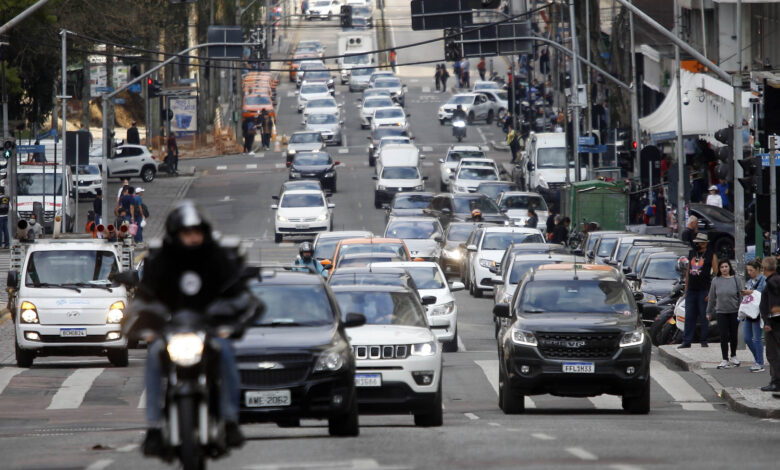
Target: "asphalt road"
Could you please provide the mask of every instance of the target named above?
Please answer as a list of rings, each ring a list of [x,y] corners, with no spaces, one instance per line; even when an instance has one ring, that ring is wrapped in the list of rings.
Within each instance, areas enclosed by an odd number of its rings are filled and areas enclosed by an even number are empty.
[[[696,374],[675,370],[654,356],[652,367],[652,412],[646,416],[624,415],[617,397],[578,398],[530,397],[527,414],[507,417],[497,407],[497,360],[491,317],[492,299],[472,299],[465,291],[456,294],[459,311],[460,352],[445,354],[444,381],[444,427],[415,429],[411,416],[361,416],[360,438],[329,438],[325,422],[305,421],[300,429],[282,429],[272,425],[250,425],[243,428],[249,439],[245,447],[212,464],[213,469],[284,469],[581,468],[643,469],[666,468],[773,468],[777,466],[780,421],[762,420],[731,412]],[[143,436],[143,350],[132,350],[129,368],[113,368],[103,358],[42,358],[31,369],[19,370],[8,360],[0,366],[0,452],[3,468],[52,469],[76,468],[101,469],[167,468],[160,461],[143,458],[138,449]],[[273,150],[264,153],[197,160],[198,173],[187,194],[209,211],[220,231],[247,239],[251,261],[267,264],[290,262],[297,250],[295,241],[274,244],[271,202],[286,174],[281,152]],[[365,131],[359,129],[354,100],[358,97],[339,85],[337,98],[345,107],[347,136],[343,146],[328,149],[342,164],[338,170],[339,190],[333,197],[336,228],[367,229],[380,234],[384,227],[384,213],[372,207],[373,169],[367,166]],[[406,102],[416,140],[426,156],[424,169],[431,191],[439,187],[437,160],[453,142],[449,128],[440,126],[434,117],[437,106],[449,95],[431,93],[431,69],[401,73],[410,90]],[[300,128],[292,84],[283,80],[279,92],[279,134],[288,134]],[[468,143],[487,145],[492,139],[501,139],[496,126],[479,125],[469,129]],[[335,26],[323,23],[321,28],[305,29],[308,37],[323,40],[330,50],[335,50]],[[413,40],[400,20],[408,17],[396,0],[387,7],[400,22],[394,35],[398,41]],[[508,153],[490,152],[491,157],[507,162]]]

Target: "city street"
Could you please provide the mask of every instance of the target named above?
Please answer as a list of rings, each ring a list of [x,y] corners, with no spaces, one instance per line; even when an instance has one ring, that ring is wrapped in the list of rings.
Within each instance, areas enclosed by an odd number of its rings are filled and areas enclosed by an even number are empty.
[[[630,415],[622,410],[620,397],[565,398],[548,395],[526,397],[526,414],[506,416],[498,406],[498,364],[490,295],[476,300],[464,290],[455,294],[458,310],[459,352],[444,354],[443,387],[444,426],[415,428],[412,416],[360,416],[360,437],[331,438],[325,421],[305,420],[300,428],[281,428],[269,423],[241,426],[248,442],[225,458],[208,462],[212,468],[259,470],[328,469],[442,469],[591,468],[625,470],[672,468],[777,468],[780,420],[754,417],[732,411],[700,375],[680,369],[653,351],[651,369],[651,412],[647,415]],[[144,349],[131,349],[129,368],[116,368],[100,357],[39,357],[29,370],[14,367],[12,321],[0,323],[0,467],[18,469],[145,469],[170,468],[157,459],[144,458],[139,449],[145,432]],[[209,213],[216,229],[224,235],[238,236],[247,242],[250,263],[263,266],[289,264],[297,256],[299,239],[274,243],[274,212],[270,207],[288,173],[278,139],[269,151],[183,161],[180,166],[197,168],[193,180],[178,184],[159,201],[160,211],[178,198],[191,198]],[[338,165],[338,190],[329,200],[335,204],[333,230],[360,229],[383,234],[386,214],[372,206],[375,168],[367,166],[368,131],[360,128],[357,106],[359,95],[337,82],[335,95],[344,117],[343,145],[326,148]],[[432,65],[399,67],[398,75],[408,87],[405,108],[416,144],[425,158],[422,164],[428,191],[439,192],[439,160],[455,142],[450,125],[442,126],[436,118],[437,108],[453,94],[435,92]],[[387,1],[386,13],[389,47],[440,36],[440,31],[410,31],[408,1]],[[288,136],[302,128],[296,108],[295,85],[282,74],[277,92],[277,134]],[[481,145],[498,164],[508,164],[511,153],[496,149],[495,143],[504,144],[504,134],[498,126],[481,122],[468,127],[467,144]],[[338,19],[304,24],[306,39],[320,40],[335,55]],[[444,58],[441,42],[398,51],[398,63]],[[169,178],[159,178],[146,188],[148,193],[172,184]],[[495,58],[497,71],[507,70],[503,60]],[[472,81],[478,76],[472,61]],[[153,233],[163,233],[158,224]]]

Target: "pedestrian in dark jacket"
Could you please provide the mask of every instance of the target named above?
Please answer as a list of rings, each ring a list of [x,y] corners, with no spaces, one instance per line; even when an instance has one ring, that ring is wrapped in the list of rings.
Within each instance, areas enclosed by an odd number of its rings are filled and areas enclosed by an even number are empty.
[[[169,166],[169,171],[173,174],[178,174],[178,162],[179,154],[175,136],[173,132],[170,132],[167,141],[167,155],[166,159]]]
[[[762,265],[766,278],[766,287],[762,295],[759,309],[761,318],[764,322],[766,355],[769,366],[771,379],[769,385],[762,387],[761,391],[774,392],[780,392],[780,275],[776,274],[777,264],[776,258],[769,256],[762,261]]]
[[[719,260],[716,277],[712,280],[708,294],[707,315],[708,321],[716,316],[719,331],[722,356],[722,362],[716,367],[720,369],[737,367],[741,364],[736,355],[738,339],[738,312],[741,301],[740,288],[739,282],[735,276],[734,270],[729,260]],[[728,356],[730,346],[732,356]]]
[[[528,218],[525,223],[525,226],[531,228],[537,228],[538,224],[538,216],[536,213],[534,208],[529,208],[527,212],[528,212]]]
[[[435,67],[435,75],[434,73],[435,85],[436,91],[439,91],[441,87],[441,68],[439,64],[438,63]]]
[[[261,115],[260,124],[262,135],[262,144],[265,150],[268,150],[270,147],[270,142],[274,126],[273,119],[267,111],[263,110]]]
[[[693,241],[697,248],[689,253],[689,266],[686,274],[685,293],[685,306],[686,320],[684,325],[683,340],[677,349],[690,348],[693,341],[698,321],[701,320],[700,341],[702,347],[708,347],[707,338],[710,327],[706,317],[706,305],[712,277],[713,266],[717,266],[717,261],[714,253],[710,248],[707,234],[699,233]]]
[[[568,228],[570,224],[570,217],[563,217],[559,223],[556,226],[553,232],[553,236],[551,242],[557,244],[566,243],[568,239]]]
[[[441,64],[440,67],[440,73],[441,89],[442,93],[446,92],[447,88],[447,81],[450,75],[447,70],[445,64]]]
[[[131,127],[127,131],[126,140],[128,144],[140,145],[140,139],[139,132],[136,126],[136,122],[133,120]]]

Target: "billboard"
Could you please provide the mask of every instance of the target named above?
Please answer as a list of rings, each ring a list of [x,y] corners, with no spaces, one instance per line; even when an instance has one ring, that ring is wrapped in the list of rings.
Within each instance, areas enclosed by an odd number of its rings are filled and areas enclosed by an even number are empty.
[[[168,100],[168,108],[172,111],[173,115],[170,126],[171,131],[174,132],[177,137],[191,135],[197,132],[197,97],[170,97]]]

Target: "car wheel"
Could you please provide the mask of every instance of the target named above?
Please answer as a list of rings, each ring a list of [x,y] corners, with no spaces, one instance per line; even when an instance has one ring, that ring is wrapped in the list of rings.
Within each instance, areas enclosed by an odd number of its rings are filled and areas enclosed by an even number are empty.
[[[275,242],[278,243],[282,242],[283,240],[283,235],[279,233],[275,233],[274,238]]]
[[[112,349],[108,350],[107,355],[109,361],[113,366],[118,367],[127,367],[129,362],[128,348],[122,349]]]
[[[648,379],[642,389],[640,395],[633,397],[622,397],[622,408],[632,414],[648,414],[650,410],[650,380]]]
[[[513,393],[509,384],[501,368],[499,371],[499,397],[498,397],[500,409],[506,414],[519,414],[525,412],[524,399],[523,395]]]
[[[15,341],[15,356],[17,367],[22,368],[28,368],[32,366],[35,356],[34,352],[21,349]]]
[[[303,110],[301,109],[303,108],[298,108],[297,111],[300,115],[301,114]]]
[[[142,169],[141,176],[142,180],[146,183],[149,183],[153,181],[155,176],[155,171],[153,167],[151,166],[146,166]]]
[[[474,123],[475,117],[473,111],[471,113],[470,111],[467,117],[467,122],[470,126],[471,125]]]
[[[473,293],[474,298],[482,298],[483,292],[483,290],[477,287],[476,288],[476,283],[471,283],[475,285],[474,290],[474,295]]]
[[[446,352],[457,352],[459,348],[458,347],[458,334],[457,327],[456,327],[453,339],[444,343],[443,344],[443,351]]]
[[[448,187],[447,186],[444,182],[440,182],[440,191],[444,192],[447,191]]]
[[[331,436],[340,437],[354,437],[359,435],[359,425],[358,406],[355,393],[353,391],[352,405],[349,412],[345,414],[332,417],[328,419],[328,431]]]
[[[493,110],[490,110],[488,113],[486,120],[487,125],[492,123],[494,118],[494,114]]]
[[[658,336],[658,344],[663,345],[674,344],[674,339],[675,335],[678,330],[677,325],[667,323],[661,328],[661,332]]]
[[[444,126],[445,125],[445,121],[444,119],[440,119],[439,121],[441,126]]]
[[[438,390],[437,391],[436,396],[430,410],[425,413],[419,413],[414,415],[414,421],[416,426],[425,427],[435,427],[442,426],[443,422],[442,395],[441,377],[440,377]]]

